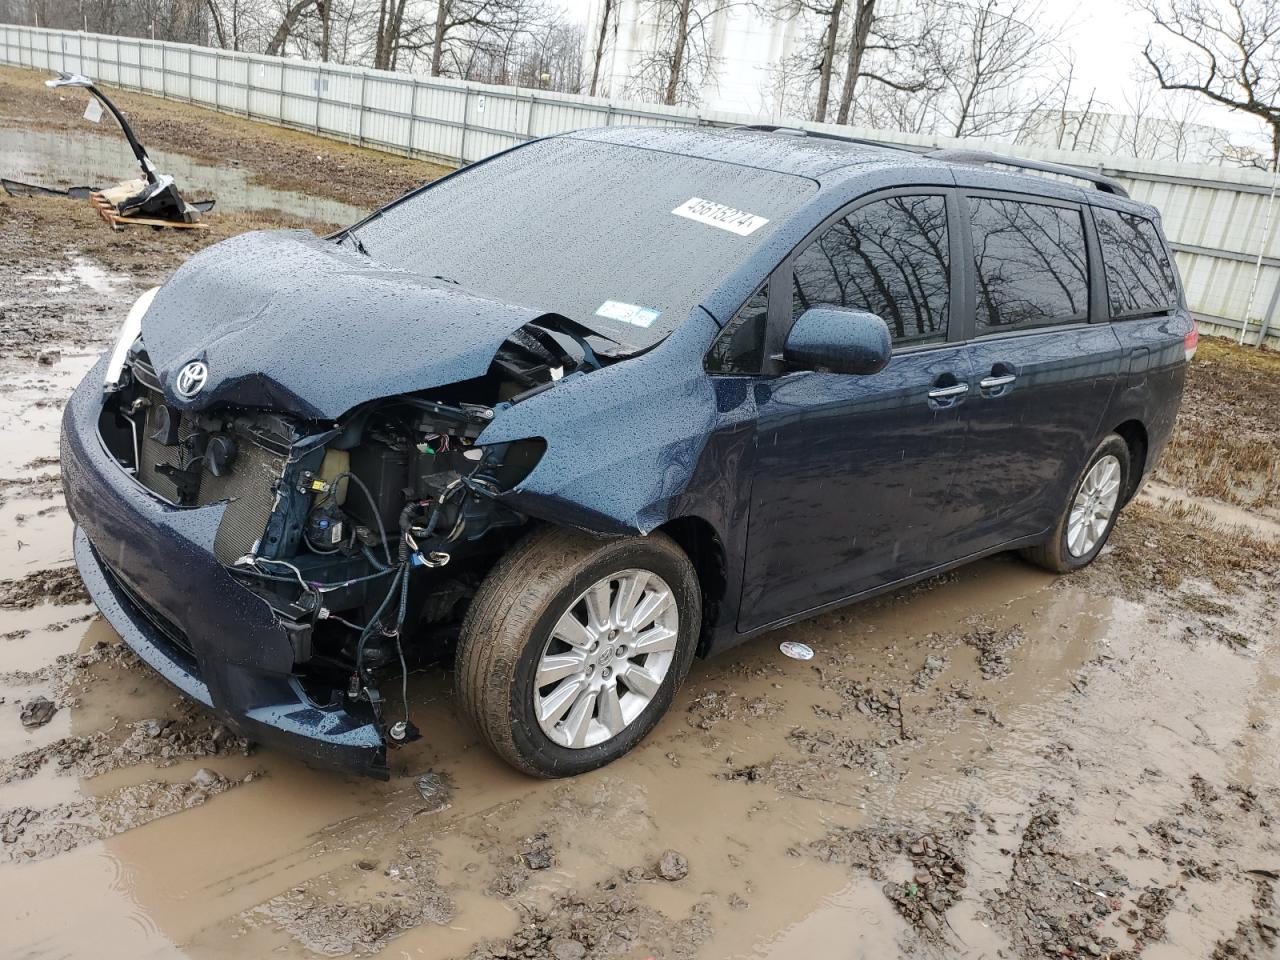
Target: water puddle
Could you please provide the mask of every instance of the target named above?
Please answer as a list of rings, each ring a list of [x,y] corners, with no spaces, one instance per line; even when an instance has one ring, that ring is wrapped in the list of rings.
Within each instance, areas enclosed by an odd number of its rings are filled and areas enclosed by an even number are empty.
[[[0,128],[0,175],[13,180],[60,188],[75,186],[103,187],[137,175],[137,163],[124,140],[87,133],[77,134],[5,127]],[[158,169],[173,176],[187,200],[213,198],[218,203],[213,213],[278,210],[287,214],[324,223],[352,224],[368,212],[354,205],[252,183],[251,173],[231,163],[216,167],[179,153],[148,149]]]
[[[1280,541],[1280,514],[1274,506],[1264,505],[1261,513],[1215,499],[1191,495],[1186,491],[1154,481],[1148,481],[1143,487],[1141,495],[1152,502],[1164,506],[1175,506],[1203,516],[1220,529],[1240,531],[1252,536]]]

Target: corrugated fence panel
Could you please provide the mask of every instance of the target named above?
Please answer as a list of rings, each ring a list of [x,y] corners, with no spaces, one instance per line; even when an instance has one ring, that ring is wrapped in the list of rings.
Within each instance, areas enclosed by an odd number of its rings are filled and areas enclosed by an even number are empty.
[[[247,59],[238,58],[218,57],[218,90],[215,105],[222,109],[239,114],[248,114],[250,107],[249,79],[252,66]]]
[[[107,84],[183,100],[356,143],[447,162],[472,162],[534,138],[586,127],[645,125],[682,126],[761,122],[757,118],[478,84],[151,41],[0,24],[0,62],[46,71],[61,70],[86,74]],[[814,131],[865,138],[916,149],[960,146],[1101,170],[1121,180],[1133,196],[1160,209],[1165,229],[1175,250],[1192,310],[1220,321],[1221,330],[1238,329],[1248,301],[1265,222],[1271,176],[1255,171],[1113,157],[801,122],[795,125]],[[1276,206],[1274,227],[1249,315],[1253,325],[1268,317],[1274,343],[1280,342],[1280,203]]]
[[[217,106],[218,86],[218,57],[214,51],[202,50],[190,50],[189,57],[190,74],[188,88],[191,101],[201,104]]]
[[[283,92],[285,61],[254,57],[247,64],[247,81],[249,93],[248,114],[257,119],[274,120],[278,122],[295,122],[299,124],[303,121],[291,121],[286,112],[286,98]]]
[[[1254,276],[1255,263],[1244,260],[1195,255],[1181,252],[1177,254],[1178,266],[1188,293],[1189,304],[1195,312],[1218,318],[1238,318],[1243,315]],[[1260,276],[1251,314],[1256,322],[1270,302],[1280,280],[1280,267],[1264,267]]]

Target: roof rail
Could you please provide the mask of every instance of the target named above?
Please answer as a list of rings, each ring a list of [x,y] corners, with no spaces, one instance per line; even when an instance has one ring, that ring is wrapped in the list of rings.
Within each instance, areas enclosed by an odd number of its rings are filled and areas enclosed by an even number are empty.
[[[799,137],[810,137],[840,142],[886,149],[910,151],[908,147],[863,138],[849,137],[822,131],[816,131],[803,128],[783,125],[763,124],[743,124],[732,126],[728,129],[741,130],[748,130],[773,133]]]
[[[1091,182],[1100,190],[1118,196],[1128,198],[1129,192],[1115,179],[1075,166],[1012,157],[991,152],[958,148],[938,149],[924,155],[929,158],[949,162],[975,165],[996,164],[1016,168],[1039,171]]]

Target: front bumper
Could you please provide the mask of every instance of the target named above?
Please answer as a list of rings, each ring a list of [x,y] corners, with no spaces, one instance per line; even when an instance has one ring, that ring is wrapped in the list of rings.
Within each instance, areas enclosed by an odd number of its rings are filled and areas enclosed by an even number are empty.
[[[136,482],[105,449],[98,434],[104,359],[89,373],[73,395],[63,416],[61,442],[62,477],[69,510],[75,523],[75,559],[89,594],[125,642],[147,663],[186,694],[211,708],[242,736],[292,752],[315,764],[386,779],[386,745],[376,725],[341,708],[317,704],[308,697],[294,672],[294,646],[279,619],[264,600],[235,580],[214,556],[213,545],[225,503],[185,509],[165,502]]]

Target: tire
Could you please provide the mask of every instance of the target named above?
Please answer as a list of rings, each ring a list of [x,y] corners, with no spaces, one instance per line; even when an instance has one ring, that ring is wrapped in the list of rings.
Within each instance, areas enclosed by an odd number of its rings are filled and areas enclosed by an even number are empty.
[[[1118,434],[1109,434],[1102,441],[1091,456],[1074,484],[1051,536],[1045,543],[1021,550],[1022,556],[1029,561],[1052,572],[1066,573],[1083,568],[1096,559],[1108,540],[1129,489],[1131,464],[1129,448]],[[1100,462],[1113,457],[1118,467],[1117,485],[1114,502],[1104,526],[1086,550],[1079,548],[1090,541],[1072,543],[1072,514],[1087,480]]]
[[[501,559],[481,584],[465,618],[457,650],[455,684],[459,702],[494,751],[519,771],[545,778],[573,776],[608,764],[633,748],[665,713],[691,665],[701,622],[701,590],[694,567],[682,550],[665,534],[602,540],[564,529],[544,527],[531,532]],[[662,603],[661,632],[599,631],[595,652],[585,643],[575,647],[560,638],[569,616],[591,635],[593,616],[585,594],[590,592],[599,605],[601,580],[607,582],[611,626],[623,583],[644,584],[631,610]],[[583,684],[602,683],[607,670],[617,694],[611,701],[606,724],[604,709],[608,691],[602,688],[595,701],[575,714],[578,699],[549,734],[539,720],[538,707],[551,714],[560,686],[537,686],[538,667],[548,663],[543,656],[581,657],[589,661],[582,670],[556,682],[568,688],[579,677]],[[670,633],[675,633],[674,648],[661,654],[640,654],[641,644],[671,646]],[[627,677],[646,680],[647,693],[630,689]],[[557,741],[572,738],[576,731],[585,741],[577,746]],[[654,693],[652,679],[662,667],[665,671]],[[635,651],[616,645],[639,638]],[[624,718],[623,708],[631,715],[618,733],[611,733]],[[586,728],[570,722],[586,713]],[[633,666],[645,670],[645,677],[636,677]]]

